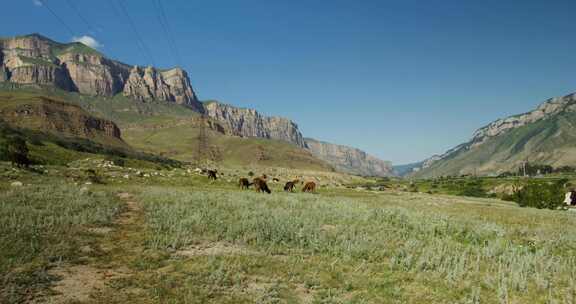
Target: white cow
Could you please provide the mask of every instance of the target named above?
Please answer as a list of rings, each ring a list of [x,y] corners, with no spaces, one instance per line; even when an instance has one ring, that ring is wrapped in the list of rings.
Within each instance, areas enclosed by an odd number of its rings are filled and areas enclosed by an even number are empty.
[[[565,198],[563,202],[567,205],[571,205],[572,201],[571,196],[572,193],[571,192],[567,192],[566,194],[565,192]]]

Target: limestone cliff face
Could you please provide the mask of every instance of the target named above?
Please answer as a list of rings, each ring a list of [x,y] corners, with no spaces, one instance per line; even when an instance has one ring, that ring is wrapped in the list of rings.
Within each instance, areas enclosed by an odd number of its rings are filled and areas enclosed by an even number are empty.
[[[201,104],[197,99],[192,89],[186,72],[181,69],[177,68],[165,71],[160,71],[152,67],[142,68],[136,66],[131,69],[130,74],[124,86],[123,94],[141,101],[150,100],[168,101],[191,106],[200,111],[203,109]]]
[[[66,69],[61,66],[58,61],[52,54],[51,47],[54,42],[48,39],[38,35],[29,35],[31,36],[18,37],[5,40],[0,40],[0,50],[2,61],[0,64],[0,70],[4,70],[0,77],[7,81],[24,84],[34,84],[51,85],[66,90],[73,90],[74,86]]]
[[[123,144],[121,137],[121,132],[114,122],[107,120],[94,117],[83,110],[78,106],[45,98],[30,100],[28,104],[17,104],[11,105],[11,100],[3,101],[4,106],[0,112],[0,118],[11,126],[33,129],[45,132],[49,131],[70,136],[85,138],[100,142],[104,142],[114,144]]]
[[[356,148],[340,145],[319,141],[306,137],[305,142],[308,148],[314,156],[325,161],[329,164],[333,166],[339,171],[357,175],[370,176],[378,176],[382,177],[387,176],[392,176],[394,173],[391,163],[386,161],[381,160],[363,151]]]
[[[101,96],[112,96],[119,93],[140,100],[153,100],[171,102],[187,105],[198,111],[202,111],[202,105],[197,99],[186,72],[178,68],[162,71],[152,67],[143,68],[130,66],[107,58],[100,53],[80,43],[61,44],[39,35],[34,34],[0,40],[0,81],[5,81],[23,84],[51,85],[64,90],[78,92],[83,94]]]
[[[83,94],[102,96],[112,96],[122,91],[125,82],[128,75],[128,66],[108,59],[96,52],[86,53],[77,53],[72,50],[67,51],[65,49],[57,58],[62,65],[67,69],[71,79],[77,91]]]
[[[306,147],[303,137],[296,123],[288,119],[280,117],[268,117],[262,115],[254,109],[239,108],[217,102],[208,102],[204,107],[207,115],[221,124],[233,135],[245,137],[254,137],[279,140],[289,142],[302,148]]]
[[[389,176],[394,174],[390,163],[379,159],[355,148],[304,138],[295,123],[288,119],[279,117],[267,117],[252,109],[239,108],[217,102],[209,102],[204,105],[205,111],[208,116],[223,126],[227,134],[246,137],[253,137],[280,140],[291,143],[310,152],[315,157],[326,162],[340,172],[368,176]]]

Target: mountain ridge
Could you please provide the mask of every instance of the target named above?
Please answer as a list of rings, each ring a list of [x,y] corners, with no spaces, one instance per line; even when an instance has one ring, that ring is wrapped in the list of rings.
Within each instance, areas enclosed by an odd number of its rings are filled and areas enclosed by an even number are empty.
[[[106,105],[112,107],[114,114],[110,115],[111,109],[96,109],[98,111],[117,118],[130,116],[117,111],[140,111],[140,107],[122,106],[113,102],[119,94],[138,102],[147,103],[154,108],[154,102],[166,102],[184,106],[198,113],[204,113],[217,123],[209,125],[218,133],[235,136],[277,140],[289,143],[312,154],[317,158],[347,173],[363,175],[392,175],[390,163],[378,159],[358,149],[323,142],[323,152],[308,146],[296,123],[288,118],[262,115],[256,109],[240,108],[218,102],[201,103],[195,93],[187,73],[180,68],[162,69],[151,67],[132,66],[118,61],[106,58],[103,54],[80,43],[60,43],[38,34],[27,35],[0,39],[0,82],[17,85],[38,85],[40,90],[46,86],[65,91],[90,96],[100,96],[107,100]],[[174,119],[166,118],[168,114],[164,111],[163,118],[168,126],[175,123]],[[79,103],[88,110],[95,110],[94,103]],[[193,124],[183,121],[183,124],[193,128]],[[116,121],[121,125],[126,125],[128,121]],[[133,121],[132,125],[138,127],[138,123]],[[332,150],[333,154],[328,154],[324,152]]]
[[[433,156],[423,161],[421,166],[415,168],[412,177],[431,177],[441,175],[481,174],[493,175],[516,169],[521,163],[525,161],[558,166],[569,165],[573,162],[571,154],[576,151],[576,144],[571,135],[574,130],[572,123],[576,123],[576,93],[571,93],[563,96],[550,98],[541,103],[534,109],[527,112],[498,119],[476,130],[469,141],[458,145],[442,154]]]
[[[153,99],[187,105],[198,111],[202,110],[201,104],[198,100],[191,85],[187,73],[179,67],[163,70],[148,66],[144,68],[137,66],[133,66],[114,60],[109,59],[99,52],[78,42],[68,43],[60,43],[38,34],[0,39],[0,68],[2,81],[26,84],[34,83],[38,84],[53,85],[64,90],[90,95],[103,96],[112,96],[119,93],[141,100]]]

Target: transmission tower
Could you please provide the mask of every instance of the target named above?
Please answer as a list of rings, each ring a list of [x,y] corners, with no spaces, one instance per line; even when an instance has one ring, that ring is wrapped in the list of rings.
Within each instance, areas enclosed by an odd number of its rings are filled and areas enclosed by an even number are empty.
[[[210,150],[208,136],[206,126],[208,122],[208,118],[206,114],[202,112],[200,119],[199,123],[200,123],[198,130],[197,144],[196,159],[196,164],[198,167],[202,167],[206,166],[209,158]]]

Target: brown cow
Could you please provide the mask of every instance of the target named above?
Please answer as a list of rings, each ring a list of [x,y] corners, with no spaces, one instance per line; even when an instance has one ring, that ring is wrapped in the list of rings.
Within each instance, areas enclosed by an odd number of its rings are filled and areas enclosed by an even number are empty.
[[[297,184],[298,184],[299,180],[297,178],[296,180],[290,181],[286,183],[284,187],[284,191],[289,192],[293,192],[294,189]]]
[[[311,182],[306,182],[306,183],[302,189],[302,192],[315,192],[316,184],[315,182],[309,181]]]
[[[265,179],[261,177],[258,177],[253,179],[253,182],[256,192],[265,192],[270,194],[271,192],[271,191],[268,186]]]
[[[242,189],[248,189],[251,184],[247,178],[242,177],[242,178],[239,179],[239,187]]]

